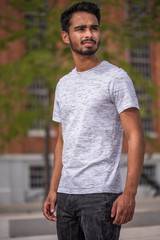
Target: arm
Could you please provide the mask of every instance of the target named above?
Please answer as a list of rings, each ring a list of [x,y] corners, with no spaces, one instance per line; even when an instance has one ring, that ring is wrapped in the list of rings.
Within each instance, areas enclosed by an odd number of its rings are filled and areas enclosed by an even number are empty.
[[[135,198],[137,191],[139,181],[143,165],[144,157],[144,149],[145,147],[142,127],[139,112],[139,110],[135,108],[129,108],[121,113],[120,116],[125,135],[127,140],[128,146],[128,160],[127,177],[125,186],[124,191],[117,199],[114,203],[112,209],[111,213],[111,217],[115,217],[113,224],[121,225],[131,220],[133,217],[135,206]]]
[[[57,198],[57,191],[61,175],[62,167],[62,156],[63,144],[62,129],[62,125],[60,122],[59,126],[59,130],[57,142],[55,150],[54,158],[54,162],[53,171],[50,184],[50,189],[47,197],[44,203],[43,208],[43,212],[45,217],[49,220],[53,221],[57,221],[56,215],[55,217],[54,214]]]

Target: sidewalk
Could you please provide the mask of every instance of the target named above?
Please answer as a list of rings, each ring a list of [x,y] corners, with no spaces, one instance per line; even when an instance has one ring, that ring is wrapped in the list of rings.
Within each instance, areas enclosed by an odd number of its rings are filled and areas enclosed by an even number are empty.
[[[140,227],[124,228],[122,228],[120,238],[120,240],[160,240],[160,225],[158,226],[154,226]]]
[[[56,227],[55,223],[46,220],[42,212],[42,203],[31,203],[29,204],[14,205],[4,206],[0,205],[0,240],[6,240],[10,239],[15,240],[57,240],[56,233]],[[137,199],[137,203],[134,217],[132,221],[124,225],[121,232],[120,240],[160,240],[160,197],[149,199]]]
[[[127,228],[122,228],[120,238],[120,240],[156,240],[160,240],[160,226],[152,226],[150,227],[145,227]],[[36,236],[25,237],[13,238],[9,238],[12,240],[58,240],[56,235],[54,233],[54,235]],[[9,240],[7,239],[2,239],[5,240]]]

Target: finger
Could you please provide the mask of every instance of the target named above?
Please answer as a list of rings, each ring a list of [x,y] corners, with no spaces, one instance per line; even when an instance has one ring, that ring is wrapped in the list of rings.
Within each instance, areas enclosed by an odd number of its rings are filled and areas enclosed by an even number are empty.
[[[57,218],[54,214],[54,212],[52,213],[51,214],[50,209],[45,208],[44,211],[44,215],[48,220],[53,221],[57,221]]]
[[[57,221],[57,218],[55,214],[54,215],[55,211],[56,210],[52,209],[51,208],[50,215],[52,221]]]
[[[134,212],[132,211],[133,212],[128,213],[127,218],[126,216],[125,223],[126,223],[132,220]]]
[[[48,211],[45,211],[43,212],[45,217],[49,220],[52,221],[52,217],[50,213],[50,211],[46,210]]]
[[[45,215],[45,216],[48,220],[53,221],[52,216],[48,215]]]
[[[53,221],[57,222],[57,217],[54,215],[50,215],[47,219],[51,221]]]
[[[117,205],[116,200],[113,204],[111,211],[111,218],[113,218],[116,214],[117,209]]]
[[[50,203],[49,202],[45,202],[43,206],[43,213],[45,217],[49,220],[51,220],[50,215]]]
[[[122,217],[123,212],[121,211],[117,211],[115,218],[113,222],[113,224],[118,225],[119,225]]]
[[[57,221],[57,217],[55,215],[53,218],[52,216],[52,221],[58,222]]]
[[[57,221],[57,218],[54,213],[55,211],[55,202],[52,202],[50,206],[50,210],[51,220],[53,221]]]
[[[53,218],[55,215],[54,214],[55,210],[56,209],[52,207],[51,209],[50,207],[50,214]]]
[[[52,215],[48,216],[50,215],[46,216],[47,219],[51,221],[57,221],[57,217],[55,216],[50,216]]]
[[[47,202],[46,201],[43,205],[43,213],[45,216],[48,215],[49,203]]]
[[[53,202],[55,201],[51,202],[50,206],[50,210],[52,214],[54,213],[55,209],[55,202]]]
[[[125,208],[121,213],[121,215],[119,219],[118,225],[122,225],[122,224],[126,223],[129,213]]]
[[[120,221],[121,223],[121,216],[120,216],[116,218],[113,223],[115,225],[121,225]]]
[[[119,221],[118,225],[124,224],[132,220],[133,216],[134,211],[133,213],[133,211],[125,210],[123,213],[123,214],[120,221]]]
[[[55,208],[52,207],[50,210],[51,214],[54,214]]]
[[[120,225],[121,217],[120,215],[119,217],[117,216],[114,221],[113,224],[116,225]]]
[[[120,220],[115,224],[119,225],[121,225],[124,224],[126,221],[126,216],[124,214],[120,216],[118,220]]]

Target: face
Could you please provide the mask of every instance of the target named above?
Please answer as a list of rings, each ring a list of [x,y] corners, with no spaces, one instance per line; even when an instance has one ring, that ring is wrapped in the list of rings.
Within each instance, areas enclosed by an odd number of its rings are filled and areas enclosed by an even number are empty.
[[[71,49],[74,53],[86,56],[94,54],[98,49],[100,44],[100,34],[98,21],[95,15],[85,12],[78,12],[73,14],[71,19],[70,20],[71,25],[70,25],[69,29],[69,33],[64,32],[64,35],[63,34],[62,35],[63,41],[69,44],[70,44]],[[65,38],[63,38],[63,36],[65,36]]]

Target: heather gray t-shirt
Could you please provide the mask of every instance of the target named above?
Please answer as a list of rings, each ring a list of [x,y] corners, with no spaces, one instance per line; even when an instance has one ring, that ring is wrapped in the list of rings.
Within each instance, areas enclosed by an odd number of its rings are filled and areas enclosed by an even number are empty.
[[[73,194],[99,193],[103,192],[114,193],[118,193],[122,191],[119,162],[121,154],[123,130],[120,119],[120,113],[126,109],[132,107],[139,108],[137,99],[132,81],[124,70],[113,65],[106,61],[102,61],[99,65],[89,70],[82,72],[77,72],[76,68],[74,69],[68,74],[60,79],[56,88],[53,116],[53,120],[62,123],[62,132],[64,144],[62,157],[63,165],[62,174],[58,190],[57,192]]]

